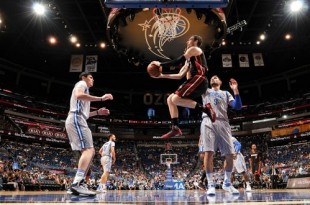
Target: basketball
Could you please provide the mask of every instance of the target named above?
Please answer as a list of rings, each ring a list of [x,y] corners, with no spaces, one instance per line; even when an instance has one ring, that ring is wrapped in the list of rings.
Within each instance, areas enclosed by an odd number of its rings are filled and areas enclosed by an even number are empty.
[[[152,77],[158,77],[161,73],[162,72],[161,67],[158,66],[154,64],[150,63],[147,68],[147,70],[148,74]]]

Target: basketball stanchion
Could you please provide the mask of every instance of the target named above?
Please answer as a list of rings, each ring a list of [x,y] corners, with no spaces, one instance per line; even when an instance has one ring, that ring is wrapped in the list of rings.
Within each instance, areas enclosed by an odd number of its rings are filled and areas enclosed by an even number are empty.
[[[171,166],[172,160],[171,158],[167,158],[165,163],[167,167],[166,172],[166,179],[164,184],[165,190],[172,190],[174,188],[174,184],[172,175],[172,171]]]

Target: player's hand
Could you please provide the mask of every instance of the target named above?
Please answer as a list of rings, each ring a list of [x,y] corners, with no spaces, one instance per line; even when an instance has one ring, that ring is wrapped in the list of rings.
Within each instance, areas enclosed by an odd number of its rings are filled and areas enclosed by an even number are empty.
[[[237,153],[235,153],[234,152],[233,157],[234,160],[237,159]]]
[[[102,108],[101,108],[97,111],[98,113],[98,115],[105,115],[105,116],[110,114],[110,113],[109,109],[108,109],[104,107]]]
[[[161,73],[157,76],[151,76],[151,77],[156,79],[161,78],[165,77],[163,76],[165,75]]]
[[[158,61],[153,61],[149,64],[155,64],[153,65],[161,66],[160,62]]]
[[[229,82],[230,87],[233,91],[234,90],[238,89],[238,84],[236,80],[232,78],[231,78]]]
[[[113,98],[112,94],[106,94],[101,97],[102,99],[102,101],[109,100],[113,100]]]

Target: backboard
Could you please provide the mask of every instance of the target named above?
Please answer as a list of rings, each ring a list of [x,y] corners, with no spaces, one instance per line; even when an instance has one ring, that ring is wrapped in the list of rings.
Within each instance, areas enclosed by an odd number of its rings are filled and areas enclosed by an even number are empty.
[[[147,64],[153,60],[164,61],[174,59],[183,54],[186,47],[186,43],[193,34],[201,36],[203,40],[201,47],[204,50],[217,49],[225,37],[227,28],[224,10],[220,8],[211,8],[206,9],[200,8],[159,8],[132,9],[124,8],[112,8],[109,14],[107,24],[107,36],[113,48],[122,55],[126,55],[130,59],[138,59],[141,63],[145,62]]]
[[[171,164],[178,164],[178,161],[177,154],[161,154],[160,157],[160,163],[162,164],[166,164],[167,161],[171,162]]]
[[[229,2],[229,0],[104,0],[104,3],[106,7],[111,8],[223,8],[227,6]]]

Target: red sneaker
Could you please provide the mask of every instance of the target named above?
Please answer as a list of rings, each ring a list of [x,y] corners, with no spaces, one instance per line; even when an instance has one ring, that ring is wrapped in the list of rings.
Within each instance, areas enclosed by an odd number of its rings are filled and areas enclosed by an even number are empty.
[[[207,103],[204,108],[203,111],[205,113],[208,115],[212,122],[215,122],[216,120],[216,114],[212,108],[210,103]]]
[[[172,128],[171,131],[170,131],[167,133],[161,136],[162,139],[166,139],[174,136],[181,136],[182,134],[182,132],[180,128],[176,127],[177,128]]]

